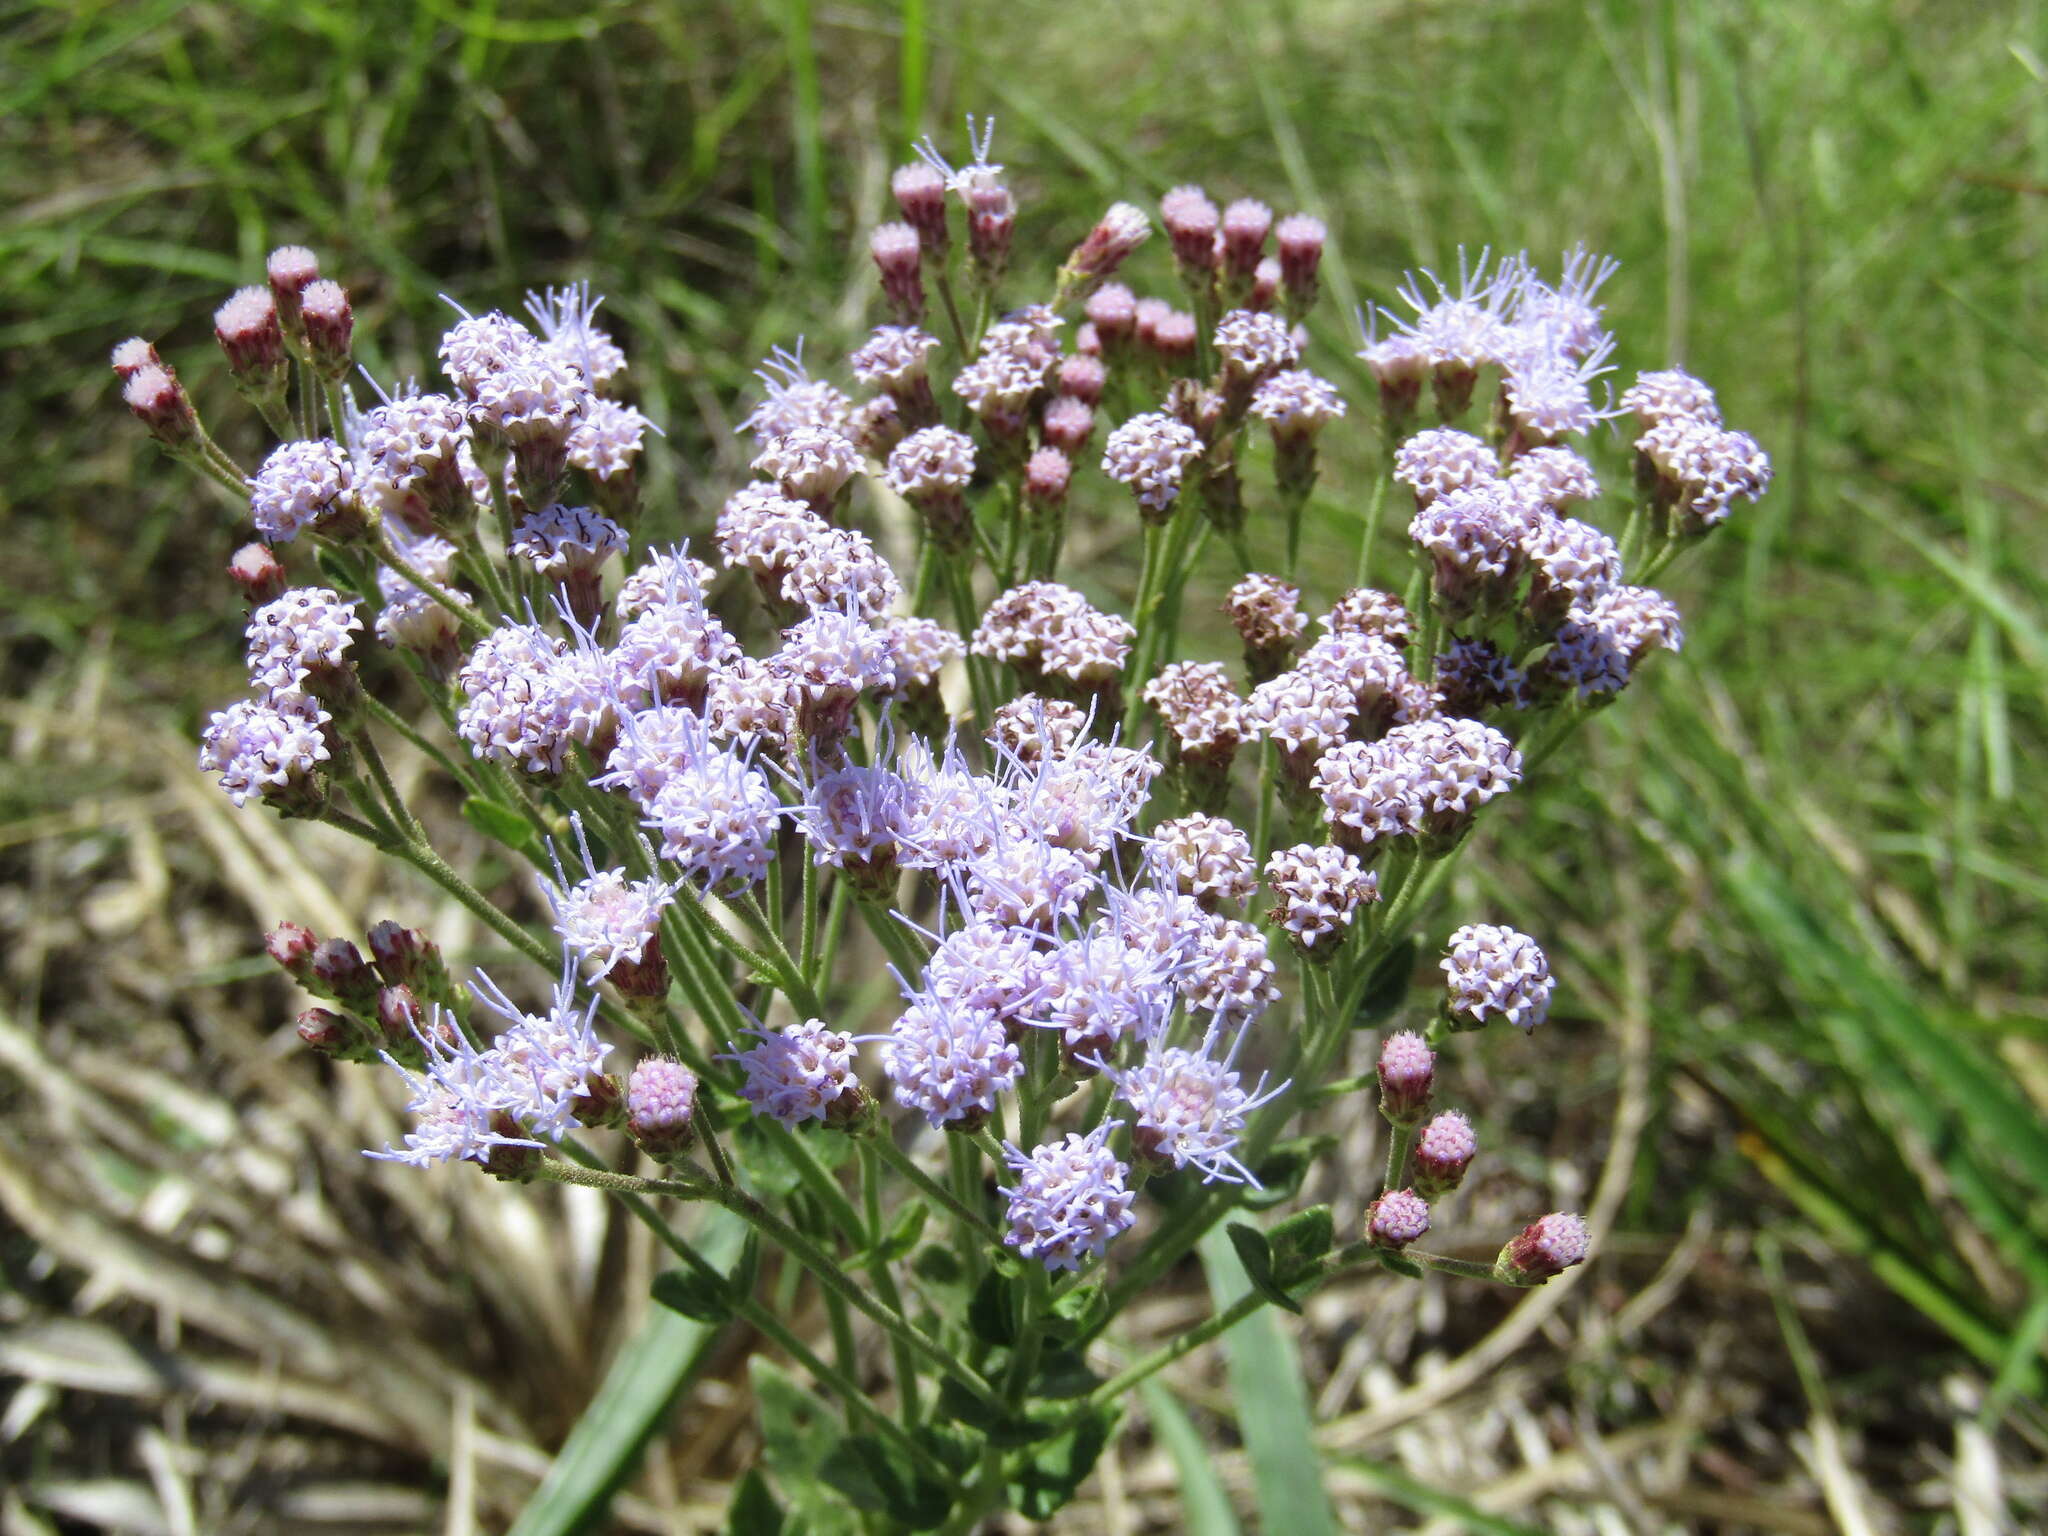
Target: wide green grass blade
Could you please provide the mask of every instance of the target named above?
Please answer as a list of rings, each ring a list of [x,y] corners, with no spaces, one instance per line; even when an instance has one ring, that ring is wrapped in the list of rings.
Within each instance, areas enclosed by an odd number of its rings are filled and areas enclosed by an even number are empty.
[[[548,1473],[512,1528],[509,1536],[565,1536],[598,1528],[614,1495],[630,1475],[642,1451],[677,1398],[706,1359],[721,1327],[692,1320],[665,1307],[653,1306],[637,1336],[621,1350],[597,1392],[565,1442]],[[720,1210],[708,1214],[698,1243],[708,1260],[722,1269],[737,1258],[746,1227],[740,1219]]]
[[[1181,1405],[1157,1379],[1146,1382],[1141,1389],[1152,1430],[1172,1459],[1179,1482],[1182,1530],[1186,1536],[1239,1536],[1240,1528],[1228,1496],[1215,1473],[1213,1455]]]
[[[1293,1536],[1335,1536],[1339,1529],[1323,1482],[1306,1385],[1295,1346],[1270,1308],[1254,1312],[1223,1337],[1239,1430],[1251,1462],[1261,1529]],[[1220,1226],[1203,1237],[1200,1247],[1215,1307],[1226,1308],[1250,1290],[1250,1283],[1226,1233]]]

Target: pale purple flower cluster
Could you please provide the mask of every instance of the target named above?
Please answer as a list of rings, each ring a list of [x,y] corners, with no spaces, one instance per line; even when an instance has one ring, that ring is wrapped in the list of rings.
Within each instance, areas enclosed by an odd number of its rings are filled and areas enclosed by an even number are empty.
[[[735,1050],[716,1059],[735,1061],[744,1073],[740,1093],[755,1110],[793,1128],[807,1120],[836,1118],[859,1106],[863,1093],[853,1073],[854,1042],[847,1036],[832,1030],[820,1019],[810,1019],[776,1032],[756,1023],[745,1032],[756,1042],[746,1050]]]
[[[969,645],[973,653],[1090,688],[1114,681],[1128,655],[1136,632],[1127,620],[1095,609],[1074,589],[1052,582],[1029,582],[999,595],[988,607]]]
[[[1073,1134],[1025,1153],[1009,1143],[1003,1147],[1010,1166],[1018,1174],[1016,1185],[998,1189],[1008,1200],[1006,1243],[1023,1257],[1043,1263],[1050,1270],[1072,1270],[1103,1253],[1109,1241],[1133,1225],[1132,1195],[1126,1183],[1127,1171],[1109,1149],[1106,1142],[1119,1123],[1106,1122],[1085,1135]]]
[[[1159,521],[1169,512],[1180,491],[1187,468],[1203,453],[1201,441],[1190,427],[1171,416],[1155,411],[1137,415],[1115,429],[1107,439],[1101,468],[1112,479],[1130,486],[1144,515]]]
[[[597,997],[578,1007],[574,972],[565,972],[545,1013],[524,1013],[481,971],[471,985],[479,1004],[509,1023],[487,1049],[473,1045],[437,1011],[430,1025],[414,1024],[414,1034],[427,1059],[424,1073],[412,1071],[387,1054],[386,1058],[415,1091],[408,1108],[415,1120],[402,1145],[369,1155],[421,1166],[460,1158],[488,1163],[499,1149],[540,1146],[539,1138],[558,1140],[577,1124],[582,1106],[605,1096],[599,1081],[609,1047],[594,1031]]]
[[[1429,835],[1440,839],[1457,835],[1484,803],[1509,790],[1521,777],[1521,756],[1501,733],[1475,720],[1442,716],[1396,727],[1378,742],[1345,744],[1327,753],[1314,768],[1314,783],[1335,840],[1366,857],[1376,854],[1386,838]]]
[[[1451,936],[1441,968],[1446,978],[1445,1011],[1455,1026],[1477,1028],[1497,1016],[1528,1033],[1546,1019],[1554,985],[1544,952],[1527,936],[1509,928],[1472,923],[1459,928]]]
[[[1221,1038],[1213,1029],[1194,1050],[1172,1045],[1154,1049],[1134,1068],[1108,1073],[1120,1100],[1132,1110],[1132,1145],[1139,1155],[1178,1169],[1194,1167],[1205,1181],[1258,1184],[1257,1178],[1235,1153],[1248,1115],[1285,1092],[1285,1083],[1269,1090],[1263,1075],[1251,1089],[1244,1088],[1233,1063],[1244,1034],[1240,1031],[1225,1054],[1214,1055]]]
[[[1273,853],[1266,866],[1266,884],[1273,900],[1268,915],[1289,933],[1304,951],[1313,953],[1319,944],[1331,949],[1343,940],[1360,906],[1379,899],[1378,872],[1366,870],[1355,855],[1333,845],[1302,844]]]
[[[261,537],[273,543],[289,542],[308,529],[324,531],[355,516],[356,468],[348,452],[329,439],[284,442],[268,456],[251,483],[251,518]]]

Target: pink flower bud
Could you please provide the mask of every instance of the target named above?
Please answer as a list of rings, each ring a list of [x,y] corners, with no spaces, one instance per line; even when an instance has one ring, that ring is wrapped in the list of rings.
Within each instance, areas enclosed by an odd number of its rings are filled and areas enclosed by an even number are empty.
[[[1154,352],[1171,366],[1189,362],[1195,357],[1198,339],[1198,327],[1194,316],[1184,312],[1170,311],[1157,320],[1151,330],[1150,341]]]
[[[110,362],[113,370],[124,383],[144,367],[155,367],[167,373],[171,371],[162,361],[152,344],[140,337],[131,337],[117,344],[111,354]]]
[[[298,1014],[295,1021],[297,1035],[306,1046],[324,1055],[336,1055],[348,1049],[354,1043],[354,1032],[344,1017],[327,1008],[312,1008]]]
[[[1045,447],[1035,452],[1027,462],[1024,477],[1024,492],[1028,508],[1035,512],[1054,510],[1064,504],[1071,475],[1072,464],[1069,458],[1055,447]]]
[[[284,246],[273,251],[266,261],[266,275],[282,329],[287,336],[296,339],[302,335],[301,294],[306,287],[319,278],[318,262],[313,252],[303,246]]]
[[[1398,1250],[1419,1239],[1430,1229],[1430,1209],[1428,1203],[1411,1188],[1383,1194],[1370,1205],[1367,1215],[1367,1237],[1376,1246]]]
[[[300,313],[309,355],[316,371],[331,381],[337,381],[349,372],[352,355],[352,311],[348,295],[339,283],[326,279],[319,279],[309,284],[300,294]]]
[[[1510,1283],[1527,1285],[1539,1283],[1585,1260],[1591,1239],[1584,1220],[1574,1213],[1550,1213],[1529,1226],[1504,1246],[1496,1262],[1495,1275]]]
[[[1433,1085],[1435,1054],[1420,1035],[1410,1030],[1392,1034],[1383,1044],[1377,1066],[1381,1089],[1381,1113],[1396,1125],[1417,1123],[1426,1110]]]
[[[265,936],[265,949],[270,958],[296,980],[306,981],[311,973],[311,962],[319,942],[314,933],[303,925],[287,921],[279,924]]]
[[[446,971],[437,946],[418,929],[406,927],[387,918],[370,927],[367,940],[379,974],[388,984],[409,986],[425,996],[435,996],[438,981],[445,979]]]
[[[1223,214],[1221,229],[1222,260],[1227,275],[1241,283],[1255,273],[1274,219],[1270,208],[1254,199],[1240,199],[1230,204]]]
[[[373,1008],[380,981],[354,944],[345,938],[332,938],[318,945],[310,959],[311,974],[318,987],[351,1007]]]
[[[1099,356],[1083,354],[1065,358],[1057,371],[1058,394],[1070,396],[1092,406],[1099,402],[1106,380],[1106,370]]]
[[[1078,284],[1077,295],[1112,275],[1130,254],[1150,236],[1151,226],[1144,212],[1131,204],[1119,202],[1111,206],[1071,255],[1064,270]]]
[[[282,596],[288,584],[285,568],[268,546],[260,542],[252,542],[237,549],[227,567],[227,573],[242,589],[250,605],[259,607]]]
[[[1041,435],[1044,443],[1070,457],[1075,456],[1091,437],[1094,427],[1094,411],[1086,401],[1063,395],[1048,403],[1043,413]]]
[[[239,389],[253,397],[268,397],[283,390],[287,363],[283,335],[275,301],[267,288],[251,286],[238,290],[215,313],[215,334]]]
[[[387,1045],[398,1045],[411,1040],[422,1017],[421,1004],[410,987],[400,984],[386,986],[378,990],[375,997],[374,1016]]]
[[[1418,1192],[1431,1199],[1457,1189],[1477,1151],[1476,1137],[1467,1118],[1457,1111],[1444,1111],[1429,1121],[1418,1137],[1412,1155],[1414,1185]]]
[[[1135,333],[1137,301],[1131,290],[1120,282],[1105,285],[1089,298],[1084,311],[1105,351],[1112,354]]]
[[[914,324],[923,316],[926,302],[921,276],[921,245],[918,230],[909,223],[891,223],[880,226],[872,232],[869,242],[870,253],[880,274],[884,295],[898,319],[904,324]]]
[[[1216,265],[1216,243],[1219,217],[1216,208],[1199,186],[1185,185],[1171,190],[1162,197],[1160,205],[1161,221],[1167,231],[1176,264],[1187,273],[1209,273]]]
[[[1270,312],[1275,306],[1282,279],[1281,263],[1276,258],[1268,257],[1260,261],[1254,273],[1251,288],[1246,300],[1246,308],[1256,312]]]
[[[1084,321],[1076,330],[1074,346],[1076,354],[1099,360],[1102,353],[1102,339],[1095,324],[1091,321]]]
[[[160,443],[174,452],[187,448],[197,440],[199,430],[196,414],[183,387],[168,369],[154,365],[143,365],[128,376],[122,390],[123,399],[135,416]]]
[[[697,1076],[679,1062],[659,1057],[647,1057],[634,1066],[626,1091],[626,1130],[647,1155],[662,1162],[678,1161],[694,1141],[694,1117],[698,1088]]]
[[[989,182],[974,186],[968,193],[970,257],[984,284],[993,286],[1006,268],[1015,225],[1015,203],[1010,191],[999,183]]]
[[[934,261],[944,258],[949,246],[946,205],[947,180],[933,167],[921,161],[914,161],[897,169],[892,176],[891,189],[903,219],[917,232],[923,252]]]
[[[1295,214],[1281,221],[1276,230],[1281,286],[1286,291],[1289,314],[1298,317],[1312,308],[1318,295],[1319,268],[1327,236],[1327,229],[1321,220],[1306,214]]]

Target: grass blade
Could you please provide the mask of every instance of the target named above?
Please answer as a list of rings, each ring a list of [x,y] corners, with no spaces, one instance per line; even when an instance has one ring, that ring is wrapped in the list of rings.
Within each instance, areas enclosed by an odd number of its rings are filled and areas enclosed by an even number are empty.
[[[1336,1463],[1368,1481],[1386,1497],[1415,1513],[1449,1521],[1479,1536],[1542,1536],[1540,1529],[1485,1512],[1469,1501],[1437,1489],[1388,1464],[1348,1456]]]
[[[653,1306],[635,1339],[622,1349],[540,1485],[511,1530],[510,1536],[559,1536],[594,1529],[678,1395],[702,1365],[720,1329],[715,1325],[694,1321],[664,1307]],[[737,1256],[745,1228],[740,1220],[721,1211],[709,1214],[699,1245],[712,1263],[723,1268]]]
[[[1156,1378],[1145,1383],[1142,1390],[1147,1412],[1155,1434],[1173,1461],[1179,1480],[1183,1530],[1187,1536],[1239,1536],[1240,1529],[1231,1503],[1215,1473],[1212,1453],[1180,1404]]]
[[[1336,1536],[1338,1528],[1322,1479],[1307,1391],[1295,1346],[1270,1309],[1255,1312],[1224,1336],[1233,1399],[1237,1409],[1239,1430],[1250,1458],[1262,1529],[1297,1536]],[[1200,1246],[1215,1307],[1227,1307],[1250,1290],[1250,1283],[1225,1231],[1219,1227],[1206,1234]]]

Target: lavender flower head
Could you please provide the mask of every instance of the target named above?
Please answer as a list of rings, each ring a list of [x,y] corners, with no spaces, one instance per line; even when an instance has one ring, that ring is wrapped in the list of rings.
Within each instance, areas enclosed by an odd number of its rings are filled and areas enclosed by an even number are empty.
[[[1018,1173],[1017,1185],[998,1189],[1008,1200],[1006,1243],[1023,1257],[1042,1262],[1048,1270],[1072,1270],[1103,1253],[1109,1241],[1133,1225],[1132,1195],[1126,1184],[1126,1169],[1107,1148],[1107,1140],[1119,1122],[1105,1122],[1086,1135],[1070,1134],[1061,1141],[1040,1146],[1026,1154],[1007,1142],[1003,1147],[1008,1163]]]
[[[532,1014],[518,1009],[485,973],[478,971],[470,989],[481,1005],[511,1024],[481,1058],[487,1065],[494,1089],[494,1108],[503,1111],[532,1134],[558,1140],[577,1124],[580,1104],[602,1091],[597,1080],[611,1047],[597,1036],[594,1026],[599,1000],[594,993],[580,1009],[576,1003],[577,983],[573,969],[565,968],[546,1013]]]
[[[1385,1193],[1370,1205],[1367,1215],[1367,1237],[1376,1246],[1397,1249],[1407,1246],[1426,1234],[1430,1227],[1430,1211],[1428,1203],[1411,1188]]]
[[[251,484],[251,518],[259,534],[270,543],[290,542],[308,528],[327,531],[360,516],[354,505],[355,465],[347,452],[328,438],[281,443],[266,459]]]
[[[1143,514],[1151,521],[1163,521],[1178,496],[1187,467],[1202,454],[1202,445],[1193,430],[1173,417],[1156,412],[1138,414],[1112,431],[1107,440],[1101,466],[1107,476],[1132,488]]]
[[[1452,934],[1440,967],[1446,978],[1446,1015],[1454,1028],[1478,1028],[1497,1016],[1528,1033],[1546,1019],[1554,985],[1545,955],[1532,939],[1510,928],[1470,923]]]
[[[841,1123],[862,1105],[863,1093],[852,1072],[854,1044],[849,1037],[829,1029],[821,1019],[809,1019],[778,1032],[756,1023],[744,1031],[757,1042],[746,1050],[733,1050],[714,1059],[735,1061],[744,1073],[740,1094],[756,1110],[792,1129],[809,1119]]]
[[[652,798],[646,824],[661,833],[663,855],[714,892],[748,888],[763,878],[772,859],[775,835],[783,809],[762,774],[730,750],[707,751],[675,769]]]
[[[1378,872],[1367,871],[1355,856],[1333,845],[1302,844],[1273,853],[1266,867],[1267,884],[1273,898],[1269,916],[1288,932],[1303,952],[1313,955],[1321,944],[1326,954],[1343,941],[1359,906],[1379,899]]]
[[[914,998],[884,1039],[881,1059],[899,1100],[923,1113],[934,1128],[955,1125],[968,1131],[980,1127],[994,1109],[997,1095],[1011,1089],[1022,1069],[1022,1057],[998,1015],[962,1001],[927,995]]]
[[[265,700],[239,700],[214,715],[202,734],[198,762],[200,770],[219,774],[221,787],[238,807],[255,795],[285,807],[313,810],[325,796],[314,776],[331,755],[323,731],[329,717],[312,699],[288,692]]]
[[[1264,1076],[1248,1091],[1232,1066],[1244,1032],[1238,1032],[1228,1052],[1220,1058],[1212,1055],[1219,1038],[1213,1029],[1195,1051],[1173,1045],[1152,1051],[1136,1068],[1108,1073],[1120,1098],[1133,1112],[1132,1144],[1138,1155],[1178,1168],[1194,1167],[1205,1182],[1245,1183],[1257,1187],[1258,1179],[1235,1153],[1248,1114],[1284,1093],[1287,1083],[1268,1090]]]

